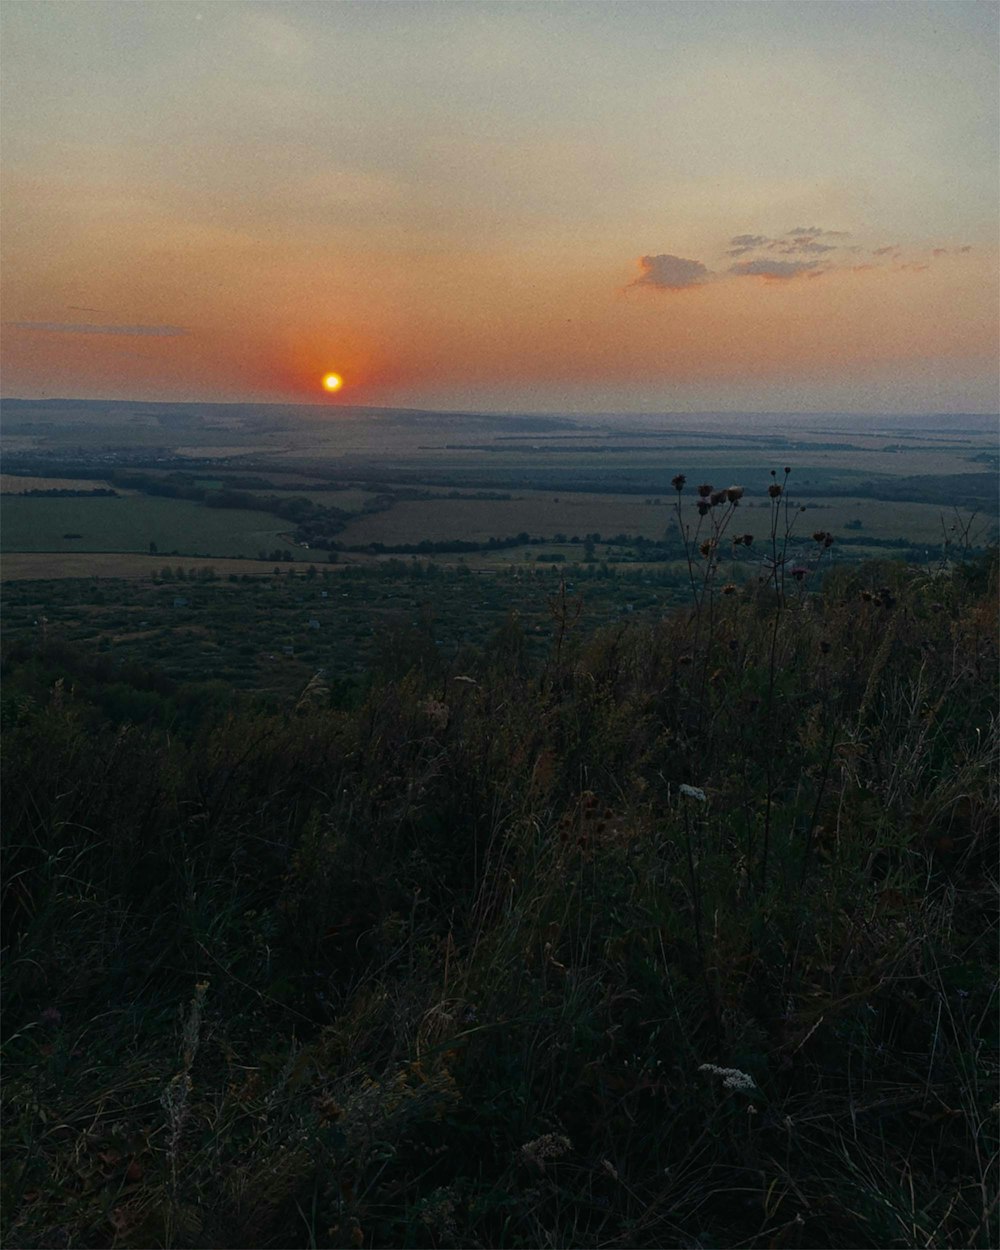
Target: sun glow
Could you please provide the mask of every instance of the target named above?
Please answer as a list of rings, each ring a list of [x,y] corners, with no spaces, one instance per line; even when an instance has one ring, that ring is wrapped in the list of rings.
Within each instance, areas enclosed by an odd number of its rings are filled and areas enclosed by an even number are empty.
[[[339,374],[331,372],[324,375],[322,382],[323,388],[330,393],[338,391],[343,385],[343,379]]]

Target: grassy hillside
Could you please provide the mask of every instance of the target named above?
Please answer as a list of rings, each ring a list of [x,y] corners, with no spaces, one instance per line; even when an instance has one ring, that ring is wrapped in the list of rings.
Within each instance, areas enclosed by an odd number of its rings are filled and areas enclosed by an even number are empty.
[[[570,594],[553,594],[546,654],[533,656],[513,616],[480,651],[450,661],[424,648],[374,680],[365,696],[338,700],[317,676],[276,712],[215,683],[176,688],[151,671],[59,647],[20,648],[4,667],[5,870],[5,1244],[12,1246],[990,1247],[997,1244],[996,779],[997,564],[988,558],[937,576],[888,564],[838,570],[813,594],[805,574],[776,561],[768,581],[718,588],[711,574],[722,514],[692,556],[692,605],[655,624],[621,624],[583,638]]]

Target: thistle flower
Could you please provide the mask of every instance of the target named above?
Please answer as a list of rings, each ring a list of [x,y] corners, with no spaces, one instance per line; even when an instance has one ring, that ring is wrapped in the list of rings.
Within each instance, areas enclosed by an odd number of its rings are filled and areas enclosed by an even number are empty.
[[[686,483],[686,476],[683,474],[676,474],[671,480],[671,484],[678,493],[682,491]]]
[[[748,547],[751,546],[754,540],[754,535],[747,533],[742,536],[743,544]]]
[[[697,504],[699,515],[704,516],[708,514],[710,510],[710,503],[705,499],[699,499]]]
[[[709,497],[712,494],[713,488],[711,484],[704,483],[698,486],[697,490],[700,497],[705,498]]]
[[[734,503],[743,497],[744,489],[742,486],[732,485],[726,489],[726,494],[729,501]]]
[[[771,498],[775,499],[782,495],[782,486],[776,483],[772,483],[768,489],[768,493]]]
[[[710,501],[713,507],[726,502],[729,493],[725,490],[719,490],[712,493],[710,497]]]
[[[810,570],[804,566],[800,565],[794,565],[789,570],[789,575],[797,581],[801,582],[805,577],[809,575]]]
[[[721,593],[724,595],[731,595],[735,593],[737,589],[736,585],[733,583],[727,583],[722,589]]]

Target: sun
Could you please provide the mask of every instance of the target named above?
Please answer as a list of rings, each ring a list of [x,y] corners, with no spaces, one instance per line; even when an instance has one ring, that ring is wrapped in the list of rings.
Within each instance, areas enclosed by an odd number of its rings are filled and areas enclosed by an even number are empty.
[[[338,391],[343,385],[343,379],[339,374],[331,372],[324,375],[322,381],[322,385],[325,390],[332,393]]]

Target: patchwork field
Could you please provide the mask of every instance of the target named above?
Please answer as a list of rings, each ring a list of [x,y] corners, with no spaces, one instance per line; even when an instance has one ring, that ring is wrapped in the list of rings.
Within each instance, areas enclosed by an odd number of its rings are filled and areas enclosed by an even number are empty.
[[[473,568],[528,561],[641,563],[650,553],[607,541],[624,535],[654,544],[675,531],[673,475],[686,475],[688,508],[697,482],[744,486],[741,525],[760,539],[771,525],[766,486],[789,464],[791,497],[806,510],[796,517],[796,534],[828,529],[839,541],[837,558],[857,560],[893,552],[912,561],[938,559],[951,536],[982,546],[996,531],[997,427],[990,417],[723,416],[719,414],[606,417],[458,414],[315,407],[7,402],[3,443],[9,472],[0,484],[3,553],[149,554],[206,559],[269,558],[324,563],[331,549],[441,545],[429,554],[446,565],[461,557]],[[79,490],[111,486],[121,498],[25,497],[24,490]],[[45,567],[79,572],[91,566],[75,557],[64,565],[53,559]],[[235,508],[206,506],[219,491],[230,491]],[[520,537],[523,541],[483,552],[470,546]],[[653,559],[670,561],[675,553],[663,550]],[[586,552],[582,539],[599,534]]]

